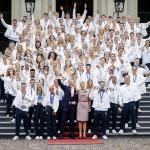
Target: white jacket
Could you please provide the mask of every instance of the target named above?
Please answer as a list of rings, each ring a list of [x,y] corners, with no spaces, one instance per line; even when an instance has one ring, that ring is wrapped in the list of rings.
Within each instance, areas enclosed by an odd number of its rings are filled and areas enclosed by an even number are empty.
[[[121,106],[126,103],[128,103],[134,101],[139,101],[137,100],[141,99],[141,95],[139,91],[139,89],[138,89],[136,84],[132,84],[132,82],[129,86],[125,85],[123,85],[120,87],[119,102],[120,107]]]
[[[57,112],[59,107],[59,96],[55,94],[54,96],[54,100],[53,104],[54,105],[50,104],[50,92],[47,92],[46,96],[45,96],[43,101],[42,104],[44,107],[48,106],[53,107],[51,108],[55,111],[53,112]]]
[[[101,100],[100,96],[99,89],[95,89],[94,92],[90,93],[89,98],[93,100],[93,103],[92,107],[96,110],[101,111],[107,111],[108,109],[109,107],[110,109],[110,99],[109,95],[110,95],[108,91],[106,89],[103,95],[103,97]]]
[[[24,99],[22,99],[22,92],[19,90],[13,102],[13,106],[14,106],[19,109],[27,112],[29,111],[29,107],[33,105],[32,104],[34,99],[35,98],[31,96],[29,92],[26,93],[24,97]],[[25,106],[23,109],[22,106]]]
[[[1,21],[4,27],[7,28],[7,29],[4,35],[5,35],[5,37],[9,39],[14,41],[18,41],[19,39],[19,35],[21,34],[21,30],[18,26],[14,32],[13,30],[13,26],[11,25],[6,24],[6,23],[2,17],[1,20]]]

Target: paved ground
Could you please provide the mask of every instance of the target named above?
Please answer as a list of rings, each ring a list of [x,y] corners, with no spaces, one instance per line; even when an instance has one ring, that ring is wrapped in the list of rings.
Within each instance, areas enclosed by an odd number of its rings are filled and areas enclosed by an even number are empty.
[[[48,145],[46,140],[38,141],[33,140],[31,141],[21,140],[17,141],[0,139],[0,150],[150,150],[150,137],[133,137],[129,138],[125,137],[112,137],[107,141],[105,141],[105,143],[101,145]]]

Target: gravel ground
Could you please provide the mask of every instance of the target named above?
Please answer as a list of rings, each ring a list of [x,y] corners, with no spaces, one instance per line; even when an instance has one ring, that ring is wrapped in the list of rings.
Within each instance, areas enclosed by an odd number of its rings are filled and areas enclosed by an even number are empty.
[[[0,150],[50,150],[48,149],[53,150],[91,150],[150,150],[150,137],[128,137],[130,138],[124,137],[110,137],[109,140],[105,141],[104,140],[104,144],[98,145],[48,145],[47,140],[43,140],[37,141],[33,140],[29,141],[24,140],[14,141],[9,139],[9,140],[4,139],[0,139]]]

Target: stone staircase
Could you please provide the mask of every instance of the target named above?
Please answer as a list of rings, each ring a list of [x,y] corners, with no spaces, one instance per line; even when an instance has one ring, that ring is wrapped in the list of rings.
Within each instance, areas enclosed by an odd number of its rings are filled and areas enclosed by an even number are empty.
[[[139,116],[138,121],[141,127],[142,128],[137,129],[138,133],[138,135],[150,135],[150,87],[147,88],[147,93],[146,93],[142,95],[142,99],[140,103],[140,109],[143,111],[139,112]],[[0,102],[0,138],[7,138],[12,137],[15,133],[15,124],[10,122],[12,118],[10,117],[7,118],[5,114],[6,113],[5,108],[6,110],[6,106],[5,102]],[[125,129],[125,131],[124,135],[132,135],[131,130],[131,124],[129,121],[129,127]],[[68,123],[66,123],[65,130],[65,136],[69,136],[69,128]],[[119,130],[120,116],[121,115],[118,115],[117,122],[117,131]],[[24,135],[24,131],[23,124],[21,126],[20,135]],[[75,136],[78,136],[78,128],[76,123],[75,130]],[[44,131],[44,135],[46,135],[46,122],[45,124]],[[34,136],[34,133],[30,133],[31,136]],[[33,125],[32,124],[32,129],[34,129]],[[112,135],[112,133],[109,133],[109,135]],[[86,135],[89,136],[91,136],[91,134]],[[111,130],[111,127],[110,128]]]

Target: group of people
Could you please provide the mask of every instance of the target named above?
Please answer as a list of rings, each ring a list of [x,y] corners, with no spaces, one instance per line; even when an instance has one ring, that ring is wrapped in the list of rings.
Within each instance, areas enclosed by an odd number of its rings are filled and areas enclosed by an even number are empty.
[[[138,123],[138,117],[141,95],[146,92],[146,87],[149,83],[150,67],[150,42],[146,30],[150,26],[150,22],[144,23],[140,23],[140,19],[138,16],[135,20],[130,16],[123,16],[116,22],[115,13],[111,16],[101,15],[98,11],[96,16],[87,16],[87,6],[85,3],[83,15],[76,13],[77,4],[74,3],[72,15],[68,12],[65,14],[62,6],[60,7],[62,14],[53,11],[49,5],[49,12],[44,14],[42,19],[35,19],[33,13],[31,22],[26,15],[19,20],[13,19],[12,25],[8,25],[5,21],[1,13],[0,18],[1,22],[6,28],[5,36],[9,39],[9,46],[5,49],[4,54],[0,54],[0,94],[1,99],[6,100],[6,117],[13,116],[13,123],[15,120],[16,133],[13,139],[15,140],[19,139],[21,121],[23,120],[26,135],[26,139],[31,139],[30,135],[32,120],[34,125],[35,139],[43,139],[44,125],[46,120],[47,128],[47,139],[56,139],[57,135],[62,139],[64,135],[65,125],[66,121],[69,121],[70,138],[74,138],[74,133],[75,123],[78,122],[79,138],[86,138],[86,133],[92,131],[92,139],[97,139],[100,131],[103,139],[108,139],[107,135],[110,131],[114,134],[124,134],[125,124],[132,120],[132,133],[137,134],[136,128],[141,126]],[[119,133],[116,127],[118,113],[121,113],[120,128]],[[112,126],[110,129],[110,122],[112,119]]]

